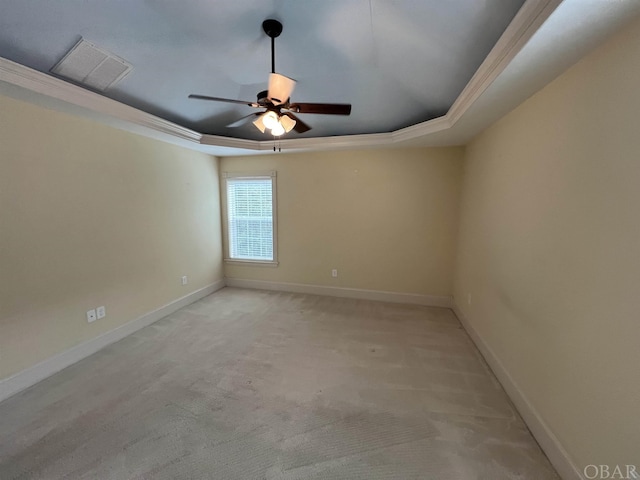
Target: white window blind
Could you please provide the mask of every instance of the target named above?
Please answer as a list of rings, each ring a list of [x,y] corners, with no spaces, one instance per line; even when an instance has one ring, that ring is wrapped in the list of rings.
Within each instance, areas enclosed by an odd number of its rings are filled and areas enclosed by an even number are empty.
[[[229,258],[238,260],[259,261],[274,261],[274,226],[273,185],[272,177],[228,177],[226,181],[228,241]]]

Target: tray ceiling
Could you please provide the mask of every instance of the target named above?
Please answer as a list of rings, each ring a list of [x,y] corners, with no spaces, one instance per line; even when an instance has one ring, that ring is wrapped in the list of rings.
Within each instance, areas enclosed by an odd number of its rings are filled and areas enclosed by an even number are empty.
[[[77,0],[24,0],[5,3],[0,21],[0,56],[49,75],[55,66],[82,37],[134,66],[126,77],[100,94],[200,133],[263,141],[265,137],[250,124],[236,129],[225,126],[254,111],[246,106],[191,100],[186,97],[191,93],[254,101],[258,92],[265,89],[270,66],[270,42],[260,28],[265,18],[276,18],[284,24],[284,31],[276,42],[276,71],[298,80],[292,101],[350,103],[354,106],[350,118],[308,114],[301,118],[313,128],[305,134],[290,133],[287,138],[303,138],[390,132],[445,115],[523,4],[525,0],[324,0],[320,2],[292,0],[253,1],[243,0],[231,2],[196,0],[181,2],[167,0],[112,2]]]

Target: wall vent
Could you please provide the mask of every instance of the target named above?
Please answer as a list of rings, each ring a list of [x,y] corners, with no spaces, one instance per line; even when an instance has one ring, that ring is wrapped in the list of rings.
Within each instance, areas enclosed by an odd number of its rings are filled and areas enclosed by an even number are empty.
[[[132,70],[132,65],[120,58],[108,52],[81,38],[79,42],[63,57],[61,61],[52,68],[50,72],[96,90],[104,91],[111,87],[124,78]]]

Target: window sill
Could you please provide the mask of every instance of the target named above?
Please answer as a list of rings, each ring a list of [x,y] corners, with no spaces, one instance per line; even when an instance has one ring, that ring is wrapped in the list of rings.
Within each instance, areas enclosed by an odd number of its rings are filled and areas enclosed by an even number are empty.
[[[278,266],[278,261],[268,261],[250,260],[228,259],[224,259],[225,264],[240,266],[261,267],[271,267],[273,268]]]

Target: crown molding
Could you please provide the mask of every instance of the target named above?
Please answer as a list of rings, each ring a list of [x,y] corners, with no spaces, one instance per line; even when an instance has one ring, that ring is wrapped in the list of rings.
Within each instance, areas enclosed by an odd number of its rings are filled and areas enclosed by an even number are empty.
[[[394,143],[402,142],[416,138],[421,137],[448,129],[452,127],[448,114],[443,116],[418,124],[400,129],[392,132],[392,136]]]
[[[562,2],[562,0],[527,0],[449,110],[444,116],[391,132],[368,134],[310,138],[283,139],[278,142],[281,148],[289,150],[315,150],[393,146],[409,140],[426,137],[434,133],[448,130],[458,122],[471,106],[502,72],[545,21]],[[273,151],[274,140],[259,141],[212,135],[202,134],[108,98],[99,94],[0,57],[0,81],[82,108],[102,116],[101,120],[110,119],[110,124],[145,135],[163,138],[172,141],[180,141],[185,147],[208,151],[213,154],[230,154]]]
[[[0,57],[0,81],[23,88],[29,91],[37,93],[114,118],[156,131],[183,140],[199,144],[202,137],[200,133],[194,131],[124,104],[83,88]]]
[[[226,147],[230,148],[252,150],[259,150],[261,142],[253,140],[244,139],[205,134],[201,134],[200,142],[202,145]]]
[[[562,2],[564,0],[530,0],[526,1],[464,89],[446,114],[451,126],[455,124],[479,97],[503,71],[535,33]]]
[[[283,139],[278,142],[281,148],[285,148],[289,151],[302,150],[337,149],[382,146],[388,145],[392,143],[392,134],[388,133],[379,133],[377,134],[366,134],[337,136],[308,138],[290,139]],[[262,148],[268,150],[273,150],[274,143],[272,139],[271,141],[264,141],[260,142]]]

